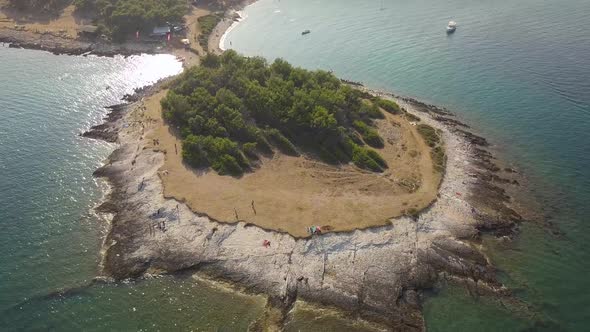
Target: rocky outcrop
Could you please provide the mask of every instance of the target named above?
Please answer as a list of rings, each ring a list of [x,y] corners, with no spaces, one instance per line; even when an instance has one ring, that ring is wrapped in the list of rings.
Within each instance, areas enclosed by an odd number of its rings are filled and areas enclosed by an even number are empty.
[[[94,139],[98,139],[113,143],[117,142],[119,129],[123,126],[123,119],[125,112],[128,108],[128,104],[121,104],[117,105],[114,105],[106,108],[110,111],[104,119],[103,123],[96,125],[92,127],[87,131],[81,134],[81,136]]]
[[[520,218],[508,205],[510,199],[489,175],[492,156],[478,151],[484,141],[455,131],[466,127],[451,117],[447,111],[438,108],[429,113],[427,105],[400,100],[401,106],[418,115],[426,122],[442,131],[448,156],[447,165],[438,200],[415,218],[394,218],[388,226],[343,233],[331,233],[298,240],[289,235],[265,230],[252,225],[219,223],[193,213],[183,203],[163,198],[158,171],[165,159],[162,153],[145,148],[137,129],[132,127],[119,130],[120,147],[112,154],[107,165],[94,174],[108,178],[113,187],[106,209],[116,211],[110,232],[105,242],[104,274],[117,280],[138,277],[146,273],[174,272],[189,269],[236,283],[252,291],[269,294],[268,312],[253,326],[257,329],[271,321],[279,324],[296,299],[340,307],[360,317],[382,322],[402,330],[424,330],[420,304],[422,290],[432,287],[442,274],[469,280],[476,286],[502,295],[505,290],[495,277],[495,269],[471,243],[478,240],[480,230],[492,230],[500,228],[505,232],[513,228]],[[270,241],[270,249],[261,245],[264,239]],[[121,116],[112,116],[116,128]],[[439,121],[441,116],[448,117],[449,121]]]

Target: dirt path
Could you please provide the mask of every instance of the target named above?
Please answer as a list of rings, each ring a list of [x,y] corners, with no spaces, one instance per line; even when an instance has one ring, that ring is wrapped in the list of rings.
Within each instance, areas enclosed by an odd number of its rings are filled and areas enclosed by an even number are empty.
[[[172,52],[183,61],[185,68],[200,64],[200,55],[204,55],[205,52],[198,42],[198,37],[201,32],[200,26],[198,22],[198,18],[211,14],[208,9],[200,7],[192,7],[190,14],[185,16],[185,20],[187,28],[186,38],[190,41],[190,49],[185,49],[180,43]]]
[[[417,163],[420,169],[420,173],[422,176],[422,182],[418,192],[424,193],[426,194],[438,191],[438,187],[442,176],[434,168],[434,164],[430,152],[430,148],[422,138],[410,121],[399,121],[400,125],[406,129],[412,136],[417,145],[418,150],[421,151],[420,155],[420,159]]]

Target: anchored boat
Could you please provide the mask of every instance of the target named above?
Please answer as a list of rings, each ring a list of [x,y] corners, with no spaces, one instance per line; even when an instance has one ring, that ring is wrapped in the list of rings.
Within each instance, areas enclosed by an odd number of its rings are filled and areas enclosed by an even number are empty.
[[[449,21],[449,22],[446,28],[447,33],[451,33],[455,32],[455,31],[457,27],[457,23],[454,21]]]

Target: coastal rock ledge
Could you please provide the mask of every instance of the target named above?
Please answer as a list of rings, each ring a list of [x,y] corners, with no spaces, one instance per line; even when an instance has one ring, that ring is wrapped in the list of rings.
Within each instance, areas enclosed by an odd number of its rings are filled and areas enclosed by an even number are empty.
[[[268,310],[278,310],[283,314],[276,324],[280,324],[296,299],[337,307],[369,320],[383,323],[397,330],[425,330],[421,310],[421,294],[444,276],[467,281],[477,290],[503,295],[508,291],[496,280],[494,268],[477,248],[480,231],[498,229],[511,230],[521,217],[508,206],[511,199],[501,187],[509,182],[500,180],[503,171],[493,166],[491,154],[483,152],[488,142],[466,131],[466,127],[446,111],[408,99],[396,99],[400,106],[442,132],[447,152],[447,164],[438,199],[418,216],[392,219],[390,225],[342,233],[331,233],[298,240],[288,234],[269,231],[242,222],[233,224],[215,222],[203,215],[197,215],[181,202],[165,198],[158,172],[165,159],[164,153],[146,147],[143,128],[135,125],[124,125],[126,118],[141,110],[140,102],[128,105],[125,116],[110,116],[111,122],[94,128],[87,136],[98,138],[105,136],[112,140],[112,129],[117,128],[119,148],[114,151],[106,165],[98,170],[94,175],[108,178],[113,188],[105,207],[114,214],[111,231],[105,240],[105,254],[102,264],[104,276],[119,280],[150,274],[189,271],[233,282],[250,291],[269,295]],[[269,323],[257,321],[253,329],[264,329]],[[163,221],[167,224],[165,232],[152,226]],[[261,245],[264,240],[270,241],[270,249]],[[107,131],[108,135],[101,135],[99,131]],[[115,112],[122,112],[119,105]]]

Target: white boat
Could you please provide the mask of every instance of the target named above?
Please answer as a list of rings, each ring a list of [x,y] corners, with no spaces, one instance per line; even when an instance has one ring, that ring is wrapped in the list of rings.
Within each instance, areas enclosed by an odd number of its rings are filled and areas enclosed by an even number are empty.
[[[447,33],[451,33],[455,32],[455,31],[457,27],[457,23],[454,21],[449,21],[449,22],[446,28]]]

